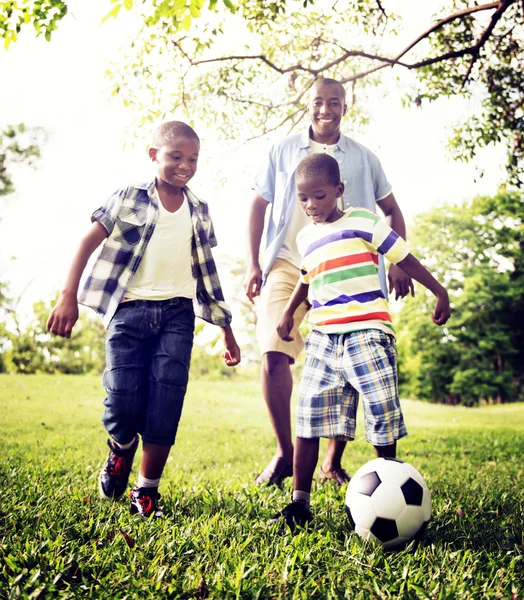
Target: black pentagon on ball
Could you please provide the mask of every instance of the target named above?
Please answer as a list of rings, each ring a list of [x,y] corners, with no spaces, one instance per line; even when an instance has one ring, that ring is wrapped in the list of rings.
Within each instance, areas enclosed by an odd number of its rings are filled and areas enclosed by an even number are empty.
[[[358,482],[358,486],[357,491],[362,494],[367,496],[371,496],[381,483],[381,479],[375,471],[368,473],[361,477]]]
[[[401,487],[401,490],[404,496],[407,505],[421,506],[423,497],[423,489],[421,485],[413,479],[409,478]]]
[[[385,543],[398,537],[398,531],[397,526],[395,520],[379,517],[377,517],[370,529],[371,532],[380,542]]]

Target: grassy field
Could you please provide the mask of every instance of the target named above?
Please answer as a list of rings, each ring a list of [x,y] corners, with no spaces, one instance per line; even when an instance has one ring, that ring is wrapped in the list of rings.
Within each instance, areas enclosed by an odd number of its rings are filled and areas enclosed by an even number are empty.
[[[129,516],[127,502],[103,503],[98,499],[97,475],[106,456],[105,435],[100,422],[103,391],[97,377],[0,376],[0,401],[4,411],[0,424],[0,598],[304,598],[420,598],[443,599],[524,598],[524,404],[470,409],[429,405],[408,400],[403,404],[410,435],[399,444],[399,457],[413,464],[424,475],[433,496],[433,518],[421,543],[400,552],[387,552],[350,532],[344,509],[344,490],[331,485],[316,485],[313,491],[314,528],[293,537],[266,523],[269,516],[288,502],[292,486],[288,480],[283,490],[254,487],[253,479],[273,453],[273,440],[257,382],[191,382],[176,446],[172,451],[161,488],[165,517],[160,523]],[[358,438],[346,451],[345,465],[351,473],[373,457],[372,448],[364,441],[361,423]]]

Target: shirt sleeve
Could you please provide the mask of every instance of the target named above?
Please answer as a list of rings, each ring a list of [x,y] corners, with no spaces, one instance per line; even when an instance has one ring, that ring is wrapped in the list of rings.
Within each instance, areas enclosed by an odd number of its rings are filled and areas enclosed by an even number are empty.
[[[372,245],[378,253],[386,257],[391,263],[396,264],[405,258],[409,253],[409,248],[407,242],[387,225],[384,221],[377,216],[373,230]]]
[[[210,247],[212,248],[216,247],[218,243],[215,232],[211,216],[208,208],[207,217],[207,234]]]
[[[270,203],[274,203],[276,170],[275,163],[275,146],[273,146],[266,156],[261,165],[253,183],[252,188],[255,192],[265,200]]]
[[[387,179],[379,159],[371,152],[369,154],[369,160],[373,182],[375,201],[378,202],[388,196],[392,191],[392,187]]]
[[[109,235],[112,233],[119,211],[123,201],[126,196],[128,187],[118,190],[107,199],[101,207],[94,211],[91,217],[91,221],[93,222],[97,221],[104,227]]]

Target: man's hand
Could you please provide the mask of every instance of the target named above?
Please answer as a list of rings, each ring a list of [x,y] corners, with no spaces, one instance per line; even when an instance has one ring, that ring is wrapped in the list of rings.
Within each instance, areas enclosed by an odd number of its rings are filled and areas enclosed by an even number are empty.
[[[233,331],[230,326],[222,328],[224,349],[222,353],[222,357],[227,366],[235,366],[239,364],[241,360],[241,352],[239,347],[236,341]]]
[[[395,301],[408,295],[410,291],[412,298],[415,294],[413,281],[410,276],[405,273],[401,268],[391,263],[388,274],[388,279],[389,285],[388,287],[390,295],[395,290]]]
[[[288,313],[283,313],[283,314],[279,323],[277,326],[277,332],[280,338],[285,341],[292,341],[295,339],[289,335],[293,329],[294,321],[293,316]]]
[[[78,319],[79,314],[77,301],[76,297],[62,292],[56,305],[52,311],[46,325],[47,331],[63,337],[70,338],[72,329]]]
[[[246,272],[246,279],[245,292],[248,298],[253,305],[254,302],[254,298],[260,294],[261,287],[262,283],[262,272],[259,265],[254,265]]]

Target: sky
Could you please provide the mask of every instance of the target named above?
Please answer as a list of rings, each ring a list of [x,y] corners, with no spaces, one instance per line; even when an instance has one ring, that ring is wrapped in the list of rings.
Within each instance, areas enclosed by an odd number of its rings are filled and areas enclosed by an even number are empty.
[[[100,25],[100,20],[111,7],[109,0],[72,0],[70,12],[48,43],[27,29],[8,50],[0,49],[0,127],[21,122],[27,125],[44,127],[49,134],[38,169],[19,168],[15,174],[16,194],[2,201],[0,213],[0,280],[10,282],[10,294],[15,297],[24,291],[18,310],[27,312],[36,300],[45,299],[63,286],[69,265],[80,239],[89,226],[89,215],[116,189],[133,181],[150,179],[152,175],[146,144],[123,148],[127,125],[131,122],[131,116],[119,102],[111,101],[108,82],[104,75],[110,61],[118,59],[120,49],[137,31],[137,18],[123,9],[118,17]],[[470,108],[467,102],[457,98],[437,102],[425,108],[403,108],[396,92],[385,98],[376,93],[367,107],[371,122],[365,131],[353,134],[350,123],[344,122],[342,130],[373,150],[379,157],[409,226],[414,215],[443,202],[456,202],[482,194],[494,194],[502,181],[504,156],[500,149],[484,149],[471,164],[454,162],[447,156],[446,143],[450,125],[466,117]],[[266,150],[270,141],[242,146],[240,139],[235,151],[224,152],[220,144],[207,143],[204,131],[199,170],[190,188],[209,203],[219,241],[217,261],[245,256],[248,208],[252,197],[250,183],[256,172],[259,159]],[[413,34],[427,26],[428,14],[414,14]],[[227,297],[235,292],[225,275],[224,284]],[[419,9],[422,3],[409,2]]]

